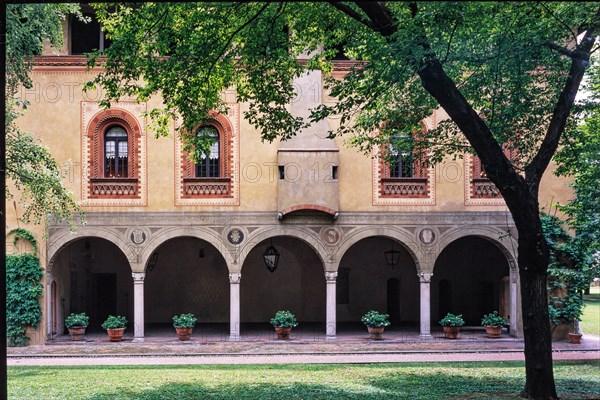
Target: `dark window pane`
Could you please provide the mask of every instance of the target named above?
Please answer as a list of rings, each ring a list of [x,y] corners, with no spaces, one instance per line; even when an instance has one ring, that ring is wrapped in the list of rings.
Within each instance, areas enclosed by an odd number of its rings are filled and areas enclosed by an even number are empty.
[[[94,50],[99,48],[100,38],[100,24],[92,14],[83,14],[87,17],[93,18],[90,22],[86,23],[81,21],[75,17],[71,17],[71,54],[78,55],[93,51]]]

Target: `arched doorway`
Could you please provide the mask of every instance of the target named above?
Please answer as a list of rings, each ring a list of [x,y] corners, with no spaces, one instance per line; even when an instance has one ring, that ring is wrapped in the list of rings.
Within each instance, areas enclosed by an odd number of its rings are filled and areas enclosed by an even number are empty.
[[[405,326],[418,327],[420,319],[419,307],[420,303],[419,282],[415,263],[409,252],[400,244],[391,238],[378,236],[363,239],[352,245],[343,255],[338,272],[337,287],[337,311],[338,331],[346,329],[364,329],[360,322],[362,316],[370,309],[389,314],[392,325],[385,330],[398,330]],[[396,252],[397,264],[393,265],[388,264],[385,253],[391,251]]]
[[[490,240],[475,236],[466,236],[451,242],[439,255],[435,263],[431,285],[431,315],[434,327],[437,323],[448,312],[462,315],[466,325],[479,326],[483,315],[495,311],[501,312],[505,318],[509,319],[510,305],[505,303],[511,299],[506,295],[508,278],[510,271],[508,261],[500,249]]]
[[[64,325],[64,319],[71,313],[78,313],[85,312],[91,318],[86,333],[103,332],[101,325],[109,315],[122,315],[133,324],[133,282],[129,262],[123,253],[116,245],[105,239],[94,237],[85,237],[70,242],[54,257],[49,290],[51,308],[49,326],[51,330],[51,338],[55,337],[54,332],[59,335],[68,333]]]
[[[243,264],[240,288],[240,305],[241,335],[247,338],[255,335],[264,337],[271,334],[273,329],[268,322],[278,310],[289,310],[297,317],[299,324],[292,336],[325,335],[326,293],[323,263],[314,249],[301,239],[289,236],[278,236],[261,241],[250,251]],[[276,270],[272,273],[266,267],[263,255],[270,244],[279,252],[279,262]]]
[[[192,237],[177,237],[163,243],[154,250],[146,266],[146,274],[144,282],[144,306],[145,336],[173,336],[172,316],[188,313],[194,314],[198,320],[193,337],[199,339],[209,333],[220,333],[219,337],[228,332],[229,310],[229,291],[228,270],[225,260],[219,251],[207,241]]]

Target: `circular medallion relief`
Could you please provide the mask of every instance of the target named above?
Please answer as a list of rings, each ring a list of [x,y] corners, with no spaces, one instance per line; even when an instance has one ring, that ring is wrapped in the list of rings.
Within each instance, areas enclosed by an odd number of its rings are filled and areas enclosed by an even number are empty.
[[[421,242],[425,244],[429,244],[433,242],[435,239],[435,233],[430,229],[426,228],[422,230],[421,230],[419,234],[419,238]]]
[[[334,245],[338,243],[341,237],[341,234],[338,229],[331,227],[327,227],[321,230],[321,235],[320,235],[323,242],[329,245]]]
[[[130,235],[130,239],[134,244],[139,245],[145,242],[146,240],[146,235],[144,231],[138,228],[132,230]]]
[[[241,230],[237,228],[232,228],[227,234],[227,239],[231,244],[236,245],[240,244],[244,239],[244,234]]]

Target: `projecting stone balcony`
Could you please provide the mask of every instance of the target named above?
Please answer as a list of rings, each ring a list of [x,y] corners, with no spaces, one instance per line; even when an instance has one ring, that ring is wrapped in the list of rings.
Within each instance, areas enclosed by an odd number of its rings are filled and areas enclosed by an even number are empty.
[[[120,198],[118,197],[129,198],[137,196],[138,178],[94,178],[90,180],[91,188],[91,195],[94,197],[103,197]]]
[[[203,197],[208,196],[229,197],[231,190],[231,178],[225,177],[227,178],[183,178],[183,193],[184,197]]]
[[[502,197],[498,189],[493,182],[486,178],[473,178],[473,196],[479,198],[493,198]]]
[[[382,195],[388,197],[428,197],[428,189],[427,178],[381,178],[382,186]]]

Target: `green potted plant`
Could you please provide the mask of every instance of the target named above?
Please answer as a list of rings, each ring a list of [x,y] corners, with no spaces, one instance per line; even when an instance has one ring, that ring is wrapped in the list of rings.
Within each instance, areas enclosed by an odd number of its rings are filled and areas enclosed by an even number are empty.
[[[383,330],[384,332],[385,327],[390,325],[389,319],[389,315],[378,312],[379,311],[370,310],[360,319],[367,327],[368,331],[370,335],[370,339],[375,340],[382,340]]]
[[[179,341],[186,341],[190,339],[192,331],[198,319],[191,313],[186,314],[182,314],[178,316],[177,315],[173,317],[173,325],[176,330],[178,337]]]
[[[76,314],[72,312],[65,320],[64,324],[68,328],[71,341],[77,341],[82,340],[85,333],[86,329],[89,324],[89,317],[84,313],[80,313]]]
[[[446,338],[449,339],[457,339],[460,331],[460,327],[464,325],[464,321],[462,317],[462,314],[456,315],[449,313],[438,323],[443,326],[443,330]]]
[[[499,316],[497,310],[492,313],[484,315],[481,321],[481,325],[485,327],[487,337],[492,338],[500,338],[502,333],[502,328],[507,325],[505,321],[500,315]]]
[[[117,316],[109,315],[108,317],[102,325],[103,329],[107,330],[108,335],[111,342],[117,342],[122,340],[124,331],[126,329],[127,321],[124,316]]]
[[[298,324],[296,317],[289,311],[277,311],[274,317],[270,321],[274,327],[277,334],[277,338],[281,340],[288,340],[291,333],[292,328],[297,326]]]

